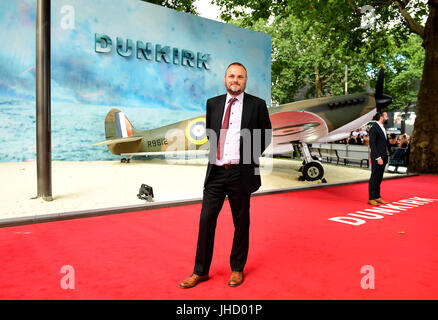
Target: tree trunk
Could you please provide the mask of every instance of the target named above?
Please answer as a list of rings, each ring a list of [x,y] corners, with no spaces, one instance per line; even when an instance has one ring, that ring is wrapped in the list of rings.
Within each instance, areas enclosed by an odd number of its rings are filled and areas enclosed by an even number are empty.
[[[418,95],[418,100],[417,115],[414,126],[413,136],[411,140],[411,146],[409,168],[409,172],[424,173],[438,173],[438,0],[429,0],[429,14],[424,31],[424,37],[425,59],[422,79]]]
[[[319,66],[317,66],[315,72],[315,83],[316,97],[319,98],[322,96],[322,80],[319,71]]]

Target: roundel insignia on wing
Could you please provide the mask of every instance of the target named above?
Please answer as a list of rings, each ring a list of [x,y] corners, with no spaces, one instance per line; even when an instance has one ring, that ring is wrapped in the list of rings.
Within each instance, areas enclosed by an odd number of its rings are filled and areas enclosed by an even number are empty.
[[[204,117],[200,117],[189,121],[189,122],[186,128],[186,132],[185,133],[188,140],[193,143],[197,145],[201,145],[207,142],[208,141],[206,133],[206,124],[205,119]]]

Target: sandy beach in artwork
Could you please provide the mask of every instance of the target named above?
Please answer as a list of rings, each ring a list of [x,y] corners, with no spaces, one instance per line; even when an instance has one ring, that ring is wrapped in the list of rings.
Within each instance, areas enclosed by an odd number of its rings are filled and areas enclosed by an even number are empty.
[[[52,189],[53,201],[48,202],[39,198],[33,199],[37,193],[37,185],[36,162],[6,162],[0,163],[0,175],[2,179],[2,191],[0,195],[0,220],[4,219],[89,210],[141,205],[148,203],[137,198],[140,185],[144,183],[153,187],[154,195],[154,203],[195,199],[202,198],[203,183],[208,159],[196,159],[188,160],[176,159],[171,161],[155,159],[153,160],[133,160],[129,163],[122,163],[118,161],[71,162],[57,161],[52,162]],[[261,159],[261,165],[262,186],[258,192],[288,188],[296,188],[321,184],[321,181],[299,181],[301,161],[284,159]],[[356,168],[339,165],[324,164],[325,170],[325,177],[328,184],[369,179],[370,171],[366,169]]]

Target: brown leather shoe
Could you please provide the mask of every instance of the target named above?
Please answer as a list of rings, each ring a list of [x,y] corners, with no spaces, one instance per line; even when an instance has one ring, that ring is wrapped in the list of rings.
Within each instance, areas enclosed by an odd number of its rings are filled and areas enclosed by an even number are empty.
[[[181,282],[179,286],[182,288],[191,288],[197,285],[199,282],[208,280],[209,278],[209,276],[208,275],[200,276],[196,274],[192,274],[191,276]]]
[[[231,275],[229,280],[228,285],[232,287],[238,286],[243,283],[244,277],[244,276],[243,272],[233,271]]]
[[[382,204],[380,203],[375,200],[370,200],[369,199],[368,204],[375,206],[378,206]]]
[[[390,203],[386,201],[381,198],[376,199],[374,200],[381,204],[385,204]]]

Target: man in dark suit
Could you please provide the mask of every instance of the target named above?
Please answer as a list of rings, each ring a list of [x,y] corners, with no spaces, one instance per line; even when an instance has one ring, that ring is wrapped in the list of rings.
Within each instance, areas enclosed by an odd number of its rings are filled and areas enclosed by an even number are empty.
[[[265,101],[244,92],[247,81],[247,74],[246,69],[241,63],[232,63],[227,68],[224,80],[227,93],[208,100],[206,106],[206,125],[210,146],[209,162],[204,183],[203,199],[200,220],[194,271],[192,275],[180,283],[180,288],[192,288],[201,281],[207,280],[212,258],[216,224],[219,213],[227,196],[231,208],[235,230],[230,258],[231,274],[228,285],[233,287],[241,284],[244,278],[243,271],[247,260],[249,244],[249,230],[250,218],[249,213],[251,193],[256,191],[261,185],[259,170],[259,158],[271,141],[271,123]]]
[[[369,132],[369,142],[371,162],[371,176],[369,182],[369,197],[368,204],[377,206],[388,202],[382,199],[380,192],[380,188],[386,164],[388,163],[388,158],[391,149],[384,126],[385,123],[387,123],[388,117],[386,112],[378,112],[373,119],[378,121],[373,124]]]

